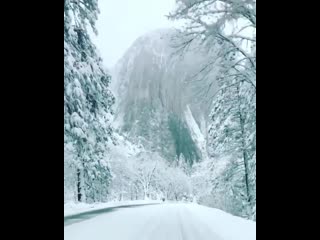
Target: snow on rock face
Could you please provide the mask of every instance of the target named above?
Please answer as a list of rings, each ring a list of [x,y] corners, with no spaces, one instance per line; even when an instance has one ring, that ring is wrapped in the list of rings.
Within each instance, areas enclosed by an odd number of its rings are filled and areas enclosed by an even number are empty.
[[[116,108],[115,123],[123,132],[128,133],[129,136],[140,137],[149,143],[151,149],[159,151],[172,160],[178,155],[182,154],[192,162],[200,156],[199,152],[203,153],[204,139],[197,125],[197,132],[192,133],[196,125],[202,121],[200,118],[208,115],[205,107],[197,102],[194,97],[194,93],[198,86],[194,85],[186,84],[201,67],[205,59],[203,52],[196,50],[190,52],[182,56],[175,54],[176,50],[173,46],[175,44],[173,40],[177,32],[172,29],[159,29],[138,38],[116,65],[113,70],[113,77],[112,88],[117,98]],[[190,114],[196,117],[191,124],[187,124],[190,120]],[[191,149],[191,152],[184,152],[187,148],[185,144],[189,144],[188,148]],[[181,137],[182,135],[187,140],[182,142]],[[188,112],[187,116],[184,111]]]
[[[200,149],[202,156],[202,158],[206,158],[207,157],[206,144],[206,140],[203,133],[201,131],[199,126],[196,122],[190,109],[189,105],[187,105],[185,112],[185,116],[186,122],[190,130],[192,139],[194,140],[197,145],[198,149]]]
[[[142,36],[138,38],[119,61],[116,65],[113,70],[114,80],[111,87],[117,96],[121,98],[120,94],[122,95],[128,88],[131,81],[132,83],[132,77],[139,77],[139,70],[149,69],[155,71],[155,67],[163,68],[166,69],[167,65],[166,59],[167,60],[172,51],[167,46],[170,39],[174,34],[174,30],[160,29],[162,30],[157,30]],[[139,79],[145,81],[150,81],[151,79],[143,80],[145,79]]]

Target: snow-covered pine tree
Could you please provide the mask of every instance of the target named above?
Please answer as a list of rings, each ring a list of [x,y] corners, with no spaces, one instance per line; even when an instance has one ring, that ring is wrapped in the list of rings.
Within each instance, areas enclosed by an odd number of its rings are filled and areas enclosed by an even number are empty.
[[[191,43],[200,39],[204,48],[209,51],[213,49],[217,43],[221,45],[219,56],[222,63],[220,78],[220,90],[213,100],[213,105],[211,115],[211,124],[209,128],[208,145],[213,163],[213,169],[220,165],[222,160],[228,159],[223,171],[215,171],[211,179],[210,177],[213,194],[222,193],[220,199],[233,200],[229,203],[222,201],[228,211],[240,215],[255,216],[255,155],[255,138],[256,134],[255,119],[256,65],[256,35],[256,0],[239,0],[235,1],[215,0],[177,0],[177,9],[169,16],[173,20],[184,20],[187,24],[182,34],[189,40],[184,42],[184,48],[188,47]],[[207,63],[212,66],[215,61]],[[231,31],[226,28],[231,27]],[[230,60],[230,56],[235,57]],[[236,209],[238,205],[241,209]]]
[[[112,106],[115,100],[109,89],[110,77],[105,71],[102,65],[102,60],[99,56],[95,47],[91,41],[88,32],[90,26],[96,34],[95,23],[99,12],[97,0],[65,0],[64,3],[64,126],[65,148],[65,155],[73,152],[70,158],[65,158],[65,165],[69,166],[69,170],[76,176],[75,191],[78,201],[94,201],[103,199],[105,197],[109,176],[109,170],[105,158],[107,147],[107,142],[112,141],[112,129],[109,122],[112,112]],[[67,147],[69,150],[71,144],[73,151],[66,151]]]
[[[222,197],[226,199],[224,208],[232,213],[248,217],[253,214],[252,210],[255,205],[255,188],[256,184],[255,179],[255,138],[256,134],[255,115],[255,88],[236,74],[235,77],[222,77],[220,84],[220,89],[213,102],[212,111],[210,115],[211,122],[208,133],[208,140],[209,152],[214,162],[229,157],[224,171],[222,171],[220,176],[214,176],[212,184],[216,188],[212,191],[216,191],[226,195]],[[221,76],[227,76],[222,71]],[[219,190],[224,188],[224,192]]]

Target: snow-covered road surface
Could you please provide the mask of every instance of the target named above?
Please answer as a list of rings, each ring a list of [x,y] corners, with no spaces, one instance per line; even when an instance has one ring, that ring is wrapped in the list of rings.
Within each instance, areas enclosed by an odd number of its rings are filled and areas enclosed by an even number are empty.
[[[64,239],[67,240],[256,240],[256,223],[236,217],[219,210],[194,204],[164,204],[115,209],[115,210],[78,223],[75,223],[64,228]]]

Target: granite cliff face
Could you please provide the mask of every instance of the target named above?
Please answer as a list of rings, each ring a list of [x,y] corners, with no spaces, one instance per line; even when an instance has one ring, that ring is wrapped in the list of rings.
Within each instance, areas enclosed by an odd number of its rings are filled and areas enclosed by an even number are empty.
[[[112,87],[117,99],[115,121],[121,131],[137,141],[141,141],[146,147],[154,151],[158,151],[170,161],[174,161],[178,158],[183,158],[190,164],[202,158],[205,151],[206,120],[208,113],[205,99],[199,99],[195,93],[202,87],[195,81],[190,81],[206,60],[201,52],[195,49],[182,56],[176,53],[173,38],[176,33],[173,29],[160,29],[147,34],[137,39],[116,65],[113,70],[113,83]]]

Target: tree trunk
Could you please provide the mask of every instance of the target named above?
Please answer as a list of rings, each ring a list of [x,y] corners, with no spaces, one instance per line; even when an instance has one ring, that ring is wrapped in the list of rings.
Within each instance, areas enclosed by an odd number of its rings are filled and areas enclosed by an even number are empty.
[[[77,169],[77,198],[78,202],[81,202],[82,200],[82,196],[81,189],[82,191],[81,186],[81,173],[80,169]]]
[[[144,184],[143,188],[144,190],[144,200],[146,200],[148,196],[148,189],[147,184]]]
[[[178,194],[176,193],[174,194],[175,196],[176,201],[178,201]]]
[[[241,104],[240,90],[240,86],[238,84],[237,88],[238,104],[238,111],[240,124],[241,136],[241,146],[244,164],[245,176],[245,180],[247,199],[248,202],[251,206],[251,199],[249,181],[249,174],[248,157],[246,148],[245,143],[245,119],[243,118],[240,106]]]

